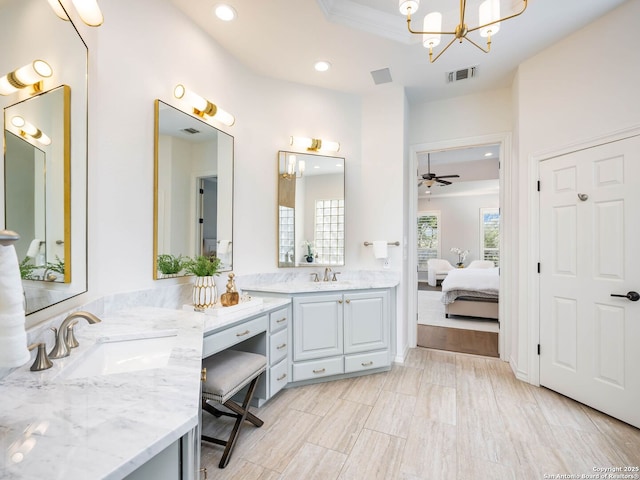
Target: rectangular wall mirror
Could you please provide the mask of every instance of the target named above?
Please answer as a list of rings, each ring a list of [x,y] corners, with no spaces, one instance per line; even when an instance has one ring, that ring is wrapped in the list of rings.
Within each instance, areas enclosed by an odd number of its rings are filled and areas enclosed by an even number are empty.
[[[23,278],[28,280],[67,283],[71,282],[70,193],[70,90],[68,86],[61,86],[4,109],[5,139],[5,219],[8,228],[19,232],[21,238],[15,244],[17,256],[23,263]],[[23,124],[29,124],[37,128],[37,138],[25,133]]]
[[[234,145],[232,136],[217,129],[204,121],[156,99],[155,106],[154,240],[154,279],[183,276],[182,269],[176,272],[159,268],[158,257],[166,258],[195,257],[201,255],[214,255],[221,259],[221,271],[231,271],[233,266],[233,165]]]
[[[278,267],[316,266],[344,266],[345,239],[344,235],[345,229],[344,172],[345,158],[303,153],[280,151],[278,155]]]
[[[38,0],[0,0],[0,77],[41,59],[51,67],[52,73],[37,85],[20,88],[0,96],[0,107],[2,111],[4,153],[0,170],[0,227],[15,231],[22,237],[15,246],[21,268],[25,298],[25,312],[30,314],[85,292],[87,286],[87,48],[72,22],[60,19],[54,12],[49,2]]]

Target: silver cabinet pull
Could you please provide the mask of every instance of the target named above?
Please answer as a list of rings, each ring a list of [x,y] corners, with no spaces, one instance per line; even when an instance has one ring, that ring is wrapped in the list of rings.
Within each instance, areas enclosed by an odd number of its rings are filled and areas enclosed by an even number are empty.
[[[276,321],[276,323],[281,323],[287,320],[287,317],[284,317]]]
[[[324,368],[317,370],[313,370],[313,373],[318,374],[323,373],[327,370]]]
[[[236,336],[239,337],[244,336],[250,333],[250,331],[248,330],[243,331],[245,332],[237,333]]]
[[[277,381],[280,381],[287,377],[287,375],[288,374],[284,373],[279,377],[278,376]]]
[[[364,367],[373,365],[373,361],[368,361],[370,362],[364,362],[360,364]]]
[[[276,347],[279,351],[280,350],[286,347],[287,344],[285,343],[282,344]]]
[[[341,300],[336,301],[339,303],[337,304],[341,304],[344,302]]]
[[[350,299],[347,299],[346,302],[348,305],[350,303]]]

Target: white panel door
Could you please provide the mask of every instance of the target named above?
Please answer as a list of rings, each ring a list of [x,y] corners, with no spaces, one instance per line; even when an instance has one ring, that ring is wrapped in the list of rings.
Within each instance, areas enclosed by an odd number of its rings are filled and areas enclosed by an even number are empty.
[[[640,303],[633,294],[640,291],[640,136],[630,138],[579,151],[542,162],[540,169],[541,190],[540,197],[540,384],[640,428]],[[626,295],[630,292],[630,298],[611,295]]]

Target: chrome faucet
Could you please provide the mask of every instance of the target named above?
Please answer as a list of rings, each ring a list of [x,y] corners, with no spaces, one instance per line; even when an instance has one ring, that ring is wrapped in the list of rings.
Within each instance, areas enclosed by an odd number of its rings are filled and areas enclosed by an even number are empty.
[[[330,267],[326,267],[323,279],[324,282],[328,282],[330,279],[328,274],[333,271],[332,270]]]
[[[68,343],[68,328],[73,322],[77,322],[77,318],[82,318],[88,321],[89,324],[93,324],[101,322],[100,318],[89,312],[83,311],[80,311],[69,314],[63,321],[56,333],[56,342],[54,348],[49,354],[49,358],[56,359],[62,358],[69,355],[71,346]]]

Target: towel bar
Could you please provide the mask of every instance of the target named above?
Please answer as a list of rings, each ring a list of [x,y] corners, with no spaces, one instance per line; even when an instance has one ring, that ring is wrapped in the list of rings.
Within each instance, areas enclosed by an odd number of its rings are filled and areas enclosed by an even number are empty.
[[[398,241],[394,241],[396,242],[387,242],[387,245],[394,246],[400,246],[400,242]],[[365,241],[364,244],[364,246],[371,246],[374,244],[371,242]]]

